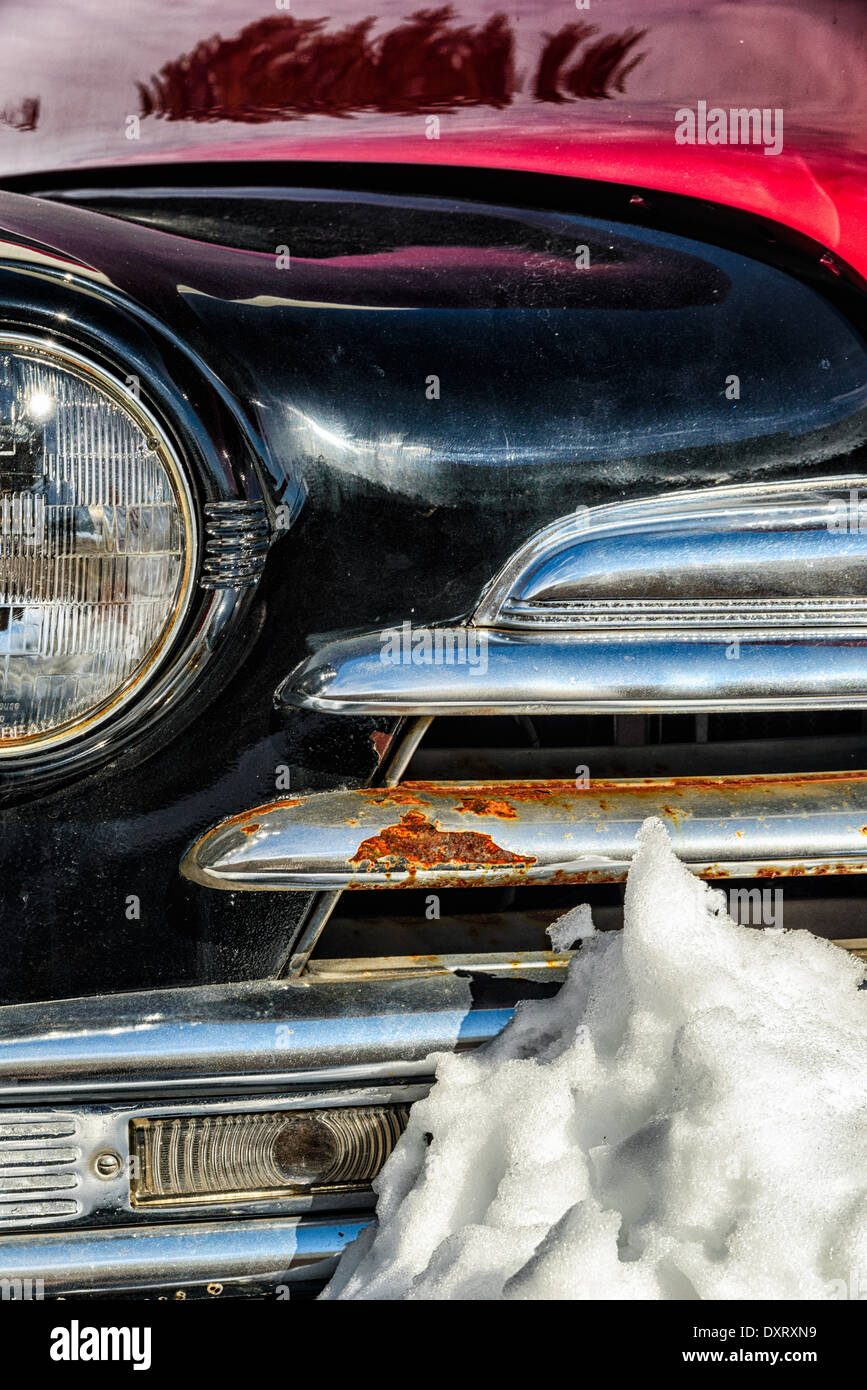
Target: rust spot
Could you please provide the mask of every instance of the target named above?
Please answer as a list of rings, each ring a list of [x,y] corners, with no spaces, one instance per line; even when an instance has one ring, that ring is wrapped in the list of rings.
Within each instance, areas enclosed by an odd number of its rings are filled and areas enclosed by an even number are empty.
[[[489,835],[473,831],[444,831],[422,811],[408,810],[401,816],[399,824],[386,827],[377,834],[364,840],[349,863],[388,872],[399,871],[411,873],[440,866],[456,865],[470,868],[501,865],[527,866],[536,862],[535,857],[519,855],[497,846]]]
[[[248,835],[254,835],[260,828],[260,822],[253,822],[246,825],[242,825],[240,828],[241,833]]]
[[[577,791],[573,782],[547,779],[537,781],[501,782],[473,785],[462,783],[419,781],[406,781],[392,791],[403,793],[407,801],[424,797],[439,796],[451,794],[464,801],[474,800],[510,803],[514,801],[524,803],[545,800],[566,794],[572,796]]]
[[[404,784],[385,790],[369,791],[369,798],[375,805],[385,805],[389,804],[400,805],[404,804],[417,805],[424,805],[423,801],[415,791],[407,790],[409,784]]]
[[[755,878],[764,878],[839,875],[848,875],[864,873],[867,866],[862,859],[812,865],[800,862],[777,866],[762,866],[755,871]],[[744,877],[752,876],[745,873]]]
[[[503,799],[495,800],[477,796],[463,796],[457,809],[459,813],[468,813],[480,816],[487,816],[505,819],[518,819],[518,813],[510,803]]]
[[[370,741],[380,761],[389,747],[391,740],[391,735],[379,730],[374,730],[370,736]]]
[[[287,808],[301,804],[306,798],[295,798],[293,799],[281,799],[240,812],[221,821],[204,835],[203,839],[208,839],[210,835],[234,825],[243,827],[242,823],[250,824],[249,817],[251,816],[268,814],[276,809]],[[255,828],[259,829],[258,822]]]

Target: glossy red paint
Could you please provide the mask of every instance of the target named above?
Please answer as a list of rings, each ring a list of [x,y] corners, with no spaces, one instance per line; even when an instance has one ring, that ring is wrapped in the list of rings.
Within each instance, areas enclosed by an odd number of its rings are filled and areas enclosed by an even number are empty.
[[[862,0],[673,0],[660,9],[635,0],[618,0],[582,11],[553,12],[546,0],[523,0],[519,17],[487,0],[470,0],[414,14],[398,0],[385,0],[371,22],[346,0],[294,17],[265,6],[259,17],[239,0],[219,0],[205,9],[159,0],[149,6],[111,6],[98,0],[81,9],[53,1],[10,0],[4,12],[4,44],[0,53],[0,175],[137,163],[286,160],[295,178],[303,161],[393,162],[532,171],[626,184],[649,204],[656,189],[738,207],[805,233],[867,277],[867,15]],[[755,146],[677,145],[674,138],[676,111],[703,100],[721,107],[780,108],[786,120],[783,149],[771,157]],[[431,114],[441,119],[436,139],[425,125]]]

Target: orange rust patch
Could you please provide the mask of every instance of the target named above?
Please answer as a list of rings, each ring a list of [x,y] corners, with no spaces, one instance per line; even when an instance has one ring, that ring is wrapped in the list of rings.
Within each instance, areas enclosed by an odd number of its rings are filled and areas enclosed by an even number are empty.
[[[528,865],[536,862],[535,857],[516,854],[497,846],[489,835],[473,831],[444,831],[421,811],[407,810],[401,817],[399,824],[387,827],[362,842],[350,863],[359,866],[366,865],[380,870],[412,872],[449,865],[470,867],[504,865]]]
[[[730,787],[739,791],[752,787],[778,786],[783,791],[803,785],[826,782],[841,783],[855,783],[867,781],[867,770],[846,771],[787,774],[749,774],[647,778],[613,778],[591,779],[585,786],[577,787],[572,780],[548,779],[523,782],[492,782],[474,785],[422,781],[401,783],[402,787],[415,792],[435,793],[441,791],[512,800],[534,800],[554,795],[625,791],[651,793],[655,791],[676,796],[697,788],[716,789]]]
[[[240,827],[241,833],[248,835],[253,835],[260,829],[260,825],[258,822],[254,822]]]
[[[295,798],[293,799],[280,799],[254,808],[250,808],[233,816],[227,818],[221,821],[205,834],[203,838],[207,838],[217,830],[222,830],[230,826],[239,825],[243,822],[249,823],[249,816],[259,814],[266,814],[276,809],[289,808],[301,804],[306,798]]]
[[[371,743],[380,761],[391,743],[391,736],[384,732],[375,729],[370,736]]]
[[[493,800],[482,797],[471,796],[461,798],[461,804],[457,807],[458,813],[468,813],[480,816],[488,816],[506,819],[518,819],[518,813],[507,800]]]
[[[415,791],[409,790],[407,783],[385,790],[378,789],[374,792],[368,789],[368,794],[375,805],[397,804],[423,805],[423,801]]]
[[[461,783],[418,781],[407,781],[391,791],[401,793],[407,802],[424,797],[450,795],[463,800],[480,800],[509,803],[513,801],[526,802],[545,800],[555,796],[575,793],[575,783],[554,780],[499,782],[478,785]]]

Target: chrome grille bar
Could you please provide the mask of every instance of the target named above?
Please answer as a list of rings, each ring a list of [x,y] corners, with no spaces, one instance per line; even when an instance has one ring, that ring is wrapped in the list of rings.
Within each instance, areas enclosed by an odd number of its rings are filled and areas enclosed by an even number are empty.
[[[396,787],[337,791],[261,806],[214,827],[186,854],[181,871],[193,881],[217,889],[449,888],[453,887],[622,881],[628,872],[639,827],[648,816],[659,816],[668,826],[676,852],[696,873],[712,878],[867,872],[867,772],[597,781],[582,787],[563,781],[476,784],[406,782]]]

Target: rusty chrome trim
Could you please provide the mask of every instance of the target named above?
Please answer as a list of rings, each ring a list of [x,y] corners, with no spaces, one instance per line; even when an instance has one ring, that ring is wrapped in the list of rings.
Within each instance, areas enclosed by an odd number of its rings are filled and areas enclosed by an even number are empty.
[[[835,939],[831,943],[847,950],[852,954],[867,962],[867,937],[863,938]]]
[[[659,816],[669,828],[676,853],[694,872],[712,878],[867,872],[867,772],[596,781],[582,787],[563,781],[468,783],[404,783],[397,787],[334,791],[257,807],[212,827],[186,854],[181,873],[201,885],[226,890],[420,888],[622,881],[628,872],[639,827],[648,816]]]

